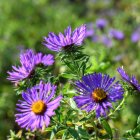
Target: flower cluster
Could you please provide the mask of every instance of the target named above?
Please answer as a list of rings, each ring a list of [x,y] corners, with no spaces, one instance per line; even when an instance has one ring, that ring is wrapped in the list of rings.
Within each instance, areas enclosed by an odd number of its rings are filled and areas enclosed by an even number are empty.
[[[120,41],[122,41],[124,38],[125,37],[123,32],[119,30],[111,28],[107,29],[109,28],[107,28],[108,22],[106,19],[100,18],[101,19],[97,19],[95,25],[91,23],[89,24],[87,24],[87,28],[86,37],[90,37],[91,38],[93,42],[97,42],[102,43],[106,46],[108,47],[112,47],[113,45],[113,39]]]
[[[40,81],[39,85],[35,85],[34,87],[26,89],[28,90],[22,93],[22,97],[25,101],[19,100],[19,103],[17,103],[17,109],[18,113],[14,116],[16,116],[16,121],[21,127],[22,128],[30,129],[32,131],[39,129],[43,129],[49,125],[50,123],[50,117],[54,115],[56,115],[55,114],[54,110],[58,108],[61,98],[62,100],[62,95],[60,95],[52,101],[51,101],[56,91],[56,86],[49,84],[51,83],[44,84]],[[54,62],[54,58],[52,54],[45,55],[41,53],[35,53],[33,50],[29,49],[30,50],[26,50],[26,52],[20,54],[20,60],[21,66],[15,67],[17,66],[12,66],[13,70],[12,72],[8,72],[9,76],[7,79],[15,83],[22,81],[31,77],[34,77],[34,72],[36,68],[37,67],[42,65],[47,67],[48,66],[52,65]]]
[[[15,67],[17,66],[12,66],[13,70],[14,71],[8,72],[9,76],[7,79],[15,83],[16,83],[23,80],[27,78],[30,78],[34,72],[36,66],[41,65],[41,64],[45,66],[49,66],[53,64],[54,62],[54,60],[53,55],[49,54],[48,55],[44,55],[41,53],[34,53],[34,51],[30,49],[28,50],[24,53],[23,52],[20,56],[20,62],[21,66]]]
[[[88,113],[94,112],[96,114],[96,118],[102,117],[105,118],[109,116],[109,110],[111,109],[113,110],[117,106],[119,101],[123,101],[125,90],[123,86],[119,81],[115,81],[115,77],[111,78],[108,74],[98,73],[94,72],[89,74],[88,73],[80,75],[79,65],[81,69],[82,66],[78,64],[78,59],[83,61],[82,64],[87,62],[90,59],[87,59],[86,55],[80,54],[80,49],[76,55],[78,55],[75,63],[75,59],[71,60],[66,60],[65,58],[66,63],[72,70],[77,72],[77,77],[78,77],[76,81],[74,81],[76,90],[77,90],[77,94],[72,97],[76,104],[78,108],[87,112]],[[57,86],[56,86],[50,82],[45,83],[42,79],[38,84],[36,84],[22,92],[22,100],[18,100],[17,106],[16,108],[17,112],[15,116],[16,117],[16,121],[21,128],[26,128],[24,129],[33,131],[37,130],[43,130],[50,125],[51,119],[55,114],[55,110],[60,106],[60,102],[63,98],[61,94],[56,96],[56,90]],[[44,37],[43,45],[49,49],[55,51],[59,53],[63,53],[63,50],[66,50],[68,55],[70,50],[66,48],[75,48],[81,48],[76,46],[81,46],[85,38],[90,35],[94,38],[96,36],[94,30],[86,31],[86,25],[82,25],[73,31],[70,26],[64,31],[64,34],[60,33],[57,35],[53,33],[49,33],[48,37]],[[21,66],[13,66],[13,71],[7,73],[9,74],[8,80],[9,80],[15,83],[19,82],[32,77],[31,82],[34,78],[34,74],[36,67],[42,66],[42,65],[47,67],[54,64],[54,56],[50,54],[35,53],[33,50],[30,49],[20,55],[20,62]],[[134,76],[131,77],[126,74],[123,68],[118,68],[118,71],[122,77],[122,79],[136,90],[140,92],[140,85]],[[124,38],[124,34],[120,31],[113,29],[111,29],[109,33],[110,37],[118,40],[122,40]],[[107,21],[104,19],[98,19],[96,23],[97,28],[104,32],[104,30],[107,25]],[[112,47],[112,43],[107,36],[102,36],[102,41]],[[74,53],[73,54],[68,56],[73,57]],[[64,127],[65,123],[60,125]],[[87,68],[85,63],[84,68]],[[71,65],[76,64],[77,65]]]
[[[54,116],[55,114],[54,110],[56,110],[60,104],[61,98],[62,100],[62,95],[57,96],[52,102],[52,99],[54,96],[56,92],[56,86],[52,85],[49,83],[43,84],[42,80],[39,84],[27,89],[26,91],[22,92],[22,96],[23,100],[19,100],[17,104],[17,108],[15,109],[19,112],[15,115],[16,117],[16,122],[22,127],[20,128],[24,128],[28,129],[32,131],[39,129],[43,129],[49,125],[50,123],[50,117]],[[21,66],[15,67],[17,66],[13,66],[13,71],[7,73],[9,74],[9,75],[7,79],[14,83],[17,83],[31,77],[34,78],[34,72],[37,66],[49,66],[53,64],[54,62],[54,58],[52,54],[45,55],[41,53],[36,53],[32,50],[30,49],[25,52],[20,54],[20,62]],[[49,33],[49,34],[48,38],[44,36],[44,40],[43,44],[51,50],[56,51],[60,51],[68,47],[79,46],[81,45],[83,41],[85,36],[86,27],[87,26],[83,25],[77,28],[72,32],[70,26],[66,29],[64,35],[60,32],[58,36],[53,33]]]

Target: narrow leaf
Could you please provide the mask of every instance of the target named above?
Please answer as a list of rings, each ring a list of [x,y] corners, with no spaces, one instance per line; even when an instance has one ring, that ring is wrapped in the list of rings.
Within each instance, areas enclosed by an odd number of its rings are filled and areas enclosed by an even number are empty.
[[[75,129],[69,127],[68,130],[70,134],[73,138],[77,140],[81,140],[79,136],[79,135]]]
[[[80,127],[78,127],[78,132],[81,137],[81,138],[89,140],[90,138],[90,136],[87,131]]]
[[[139,115],[137,120],[137,124],[140,124],[140,115]]]
[[[68,131],[67,130],[63,133],[62,140],[66,140],[66,139],[68,135]]]
[[[103,126],[106,131],[110,136],[112,139],[113,136],[112,131],[110,126],[106,120],[102,120],[101,122]]]

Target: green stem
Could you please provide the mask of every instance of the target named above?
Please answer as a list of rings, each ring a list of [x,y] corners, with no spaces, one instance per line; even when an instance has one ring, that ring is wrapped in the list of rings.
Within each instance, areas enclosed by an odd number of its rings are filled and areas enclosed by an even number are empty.
[[[53,119],[51,120],[56,123],[57,124],[58,124],[62,127],[66,128],[67,127],[63,124]]]
[[[71,61],[73,64],[75,68],[75,72],[78,78],[81,78],[82,74],[81,76],[81,72],[80,72],[78,63],[75,61],[74,54],[72,53],[70,53],[70,58],[72,58],[72,61]]]
[[[91,122],[91,124],[92,124],[95,131],[95,139],[98,140],[98,135],[97,137],[98,132],[97,134],[98,131],[95,123],[93,122],[95,121]]]
[[[112,112],[107,116],[110,117],[111,116],[122,107],[128,95],[128,91],[126,91],[126,92],[123,99],[113,112]]]

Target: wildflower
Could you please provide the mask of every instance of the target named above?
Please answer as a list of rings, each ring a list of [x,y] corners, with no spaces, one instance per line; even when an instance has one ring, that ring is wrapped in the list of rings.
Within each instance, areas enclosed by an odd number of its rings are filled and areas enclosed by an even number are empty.
[[[113,61],[117,62],[123,59],[125,55],[123,52],[122,54],[121,54],[114,56]]]
[[[77,28],[72,32],[71,28],[69,25],[67,28],[64,32],[64,36],[62,33],[60,33],[57,35],[56,36],[53,32],[49,33],[48,37],[44,37],[44,40],[43,45],[49,49],[53,51],[59,52],[60,51],[63,49],[74,46],[74,45],[76,46],[80,46],[82,43],[85,37],[86,33],[86,27],[87,26],[83,25]]]
[[[74,99],[78,107],[88,112],[95,110],[97,118],[101,116],[106,116],[106,114],[109,110],[109,108],[112,108],[112,102],[115,102],[123,98],[123,94],[124,92],[122,87],[118,82],[114,83],[115,77],[111,78],[110,79],[109,75],[104,75],[100,73],[96,73],[92,74],[89,74],[82,77],[82,81],[77,81],[76,83],[76,87],[77,91],[81,94],[79,96],[75,96]]]
[[[16,117],[16,121],[21,128],[26,128],[27,130],[29,129],[32,131],[38,129],[44,129],[44,128],[49,126],[50,122],[50,117],[54,116],[55,114],[54,110],[56,110],[60,104],[60,100],[62,99],[62,96],[60,95],[56,98],[53,100],[52,99],[56,91],[56,86],[49,84],[51,83],[43,84],[41,81],[40,84],[29,89],[25,92],[22,93],[22,96],[23,100],[19,100],[17,104],[17,108],[15,109],[19,112],[14,116]]]
[[[13,70],[14,71],[8,72],[9,76],[7,79],[15,83],[16,83],[27,78],[31,77],[33,74],[36,66],[39,66],[37,65],[42,64],[46,66],[52,65],[54,63],[54,59],[52,55],[51,54],[45,55],[44,55],[41,53],[34,53],[34,51],[30,49],[25,52],[26,53],[21,53],[20,56],[20,62],[21,66],[15,67],[17,66],[12,66]]]
[[[135,90],[140,91],[140,83],[139,85],[138,81],[135,76],[132,75],[131,77],[127,74],[126,73],[123,68],[122,66],[122,68],[120,67],[117,69],[123,80],[132,86]]]
[[[92,41],[95,42],[99,42],[100,40],[100,36],[99,36],[95,34],[92,36]]]
[[[123,40],[124,38],[124,36],[123,32],[120,31],[115,29],[111,29],[109,32],[110,36],[115,39],[119,40]]]
[[[41,53],[37,53],[35,56],[35,65],[43,64],[44,66],[48,66],[53,64],[54,62],[54,60],[53,55],[49,54],[48,55],[44,55]]]
[[[92,29],[88,29],[86,33],[86,37],[92,37],[94,34],[94,30]]]
[[[104,36],[101,37],[102,42],[105,46],[110,47],[114,46],[113,45],[113,44],[112,40],[108,37],[104,35]]]
[[[108,22],[104,19],[97,19],[96,22],[97,29],[98,28],[102,30],[106,27],[107,23]]]
[[[131,37],[131,41],[135,43],[139,41],[140,39],[140,29],[136,30],[136,31],[132,33]]]
[[[92,23],[88,23],[87,26],[86,33],[86,37],[92,37],[95,33],[93,28],[93,24]]]

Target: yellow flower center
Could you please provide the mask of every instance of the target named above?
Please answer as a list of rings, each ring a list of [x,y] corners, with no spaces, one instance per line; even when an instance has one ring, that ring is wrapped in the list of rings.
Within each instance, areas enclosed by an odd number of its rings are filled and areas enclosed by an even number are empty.
[[[39,100],[40,101],[37,101],[33,103],[31,108],[34,113],[36,114],[40,114],[44,113],[46,109],[46,105],[43,101]]]
[[[97,102],[99,102],[106,98],[106,96],[107,96],[105,91],[99,88],[95,89],[92,93],[92,98]]]

